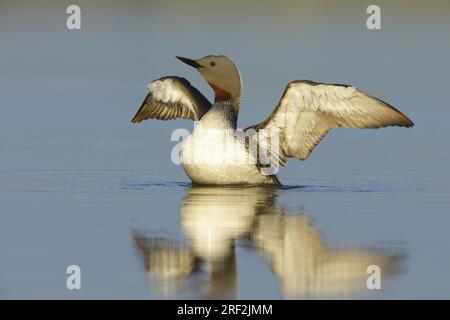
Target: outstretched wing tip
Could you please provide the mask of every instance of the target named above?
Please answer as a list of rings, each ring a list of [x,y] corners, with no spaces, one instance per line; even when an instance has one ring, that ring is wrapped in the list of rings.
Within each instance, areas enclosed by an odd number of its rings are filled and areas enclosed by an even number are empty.
[[[411,128],[415,126],[415,123],[411,120],[409,118],[405,118],[407,119],[407,122],[404,126],[404,127],[409,128]]]
[[[410,118],[400,111],[394,107],[390,106],[394,111],[398,114],[399,118],[397,123],[393,124],[393,126],[403,127],[406,128],[410,128],[415,126],[415,124]]]
[[[408,128],[416,126],[415,125],[415,124],[408,116],[398,109],[389,103],[376,97],[369,95],[366,93],[364,93],[366,96],[379,102],[383,105],[392,110],[398,115],[399,119],[398,118],[398,123],[393,124],[390,126],[395,126]]]
[[[135,117],[133,117],[131,121],[131,123],[136,124],[142,122],[140,120]]]
[[[405,122],[405,126],[403,127],[410,128],[415,126],[415,123],[407,116],[399,111],[404,118]]]

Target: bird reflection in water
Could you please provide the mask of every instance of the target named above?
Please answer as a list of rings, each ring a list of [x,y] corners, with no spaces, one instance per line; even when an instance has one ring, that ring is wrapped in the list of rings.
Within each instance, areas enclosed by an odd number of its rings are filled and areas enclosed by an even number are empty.
[[[403,254],[389,254],[380,250],[358,249],[340,249],[329,246],[325,243],[322,235],[314,228],[307,214],[286,215],[283,208],[275,203],[279,190],[269,187],[254,187],[238,188],[196,187],[188,189],[187,194],[180,208],[181,227],[186,236],[185,240],[149,236],[139,232],[133,232],[134,243],[144,261],[146,269],[153,285],[166,294],[176,294],[188,289],[204,292],[201,298],[216,299],[237,299],[237,275],[235,247],[238,243],[259,251],[266,258],[278,280],[282,292],[285,297],[314,297],[344,295],[366,289],[366,280],[371,275],[366,272],[369,265],[379,265],[384,280],[397,271]]]

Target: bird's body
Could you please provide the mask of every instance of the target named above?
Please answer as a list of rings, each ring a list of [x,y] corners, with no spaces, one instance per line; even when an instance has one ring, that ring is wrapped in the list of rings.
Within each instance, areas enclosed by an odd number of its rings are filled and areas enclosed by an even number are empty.
[[[236,125],[237,120],[232,107],[229,103],[223,102],[217,102],[211,108],[202,118],[197,124],[192,134],[185,139],[181,147],[181,163],[186,173],[194,184],[209,185],[254,184],[278,184],[277,179],[269,175],[263,175],[256,165],[257,159],[248,159],[251,155],[243,142],[238,139],[235,135]]]
[[[290,82],[273,113],[263,122],[237,132],[237,121],[242,93],[242,82],[239,71],[232,61],[224,56],[208,56],[197,60],[178,58],[184,62],[198,69],[215,93],[215,100],[213,105],[185,79],[177,77],[166,77],[156,80],[149,85],[150,92],[132,121],[136,123],[150,118],[164,120],[183,118],[197,121],[194,131],[183,142],[180,149],[180,162],[193,184],[205,185],[267,184],[276,185],[280,184],[276,176],[279,167],[285,165],[288,157],[294,157],[304,161],[320,141],[331,129],[339,127],[364,128],[377,128],[389,126],[412,127],[413,123],[399,111],[385,102],[364,93],[351,86],[318,83],[306,80]]]

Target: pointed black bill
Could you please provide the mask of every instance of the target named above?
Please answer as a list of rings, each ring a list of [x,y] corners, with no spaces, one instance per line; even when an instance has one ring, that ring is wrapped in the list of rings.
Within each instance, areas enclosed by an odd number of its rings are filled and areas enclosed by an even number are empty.
[[[194,60],[178,56],[176,56],[176,58],[185,63],[195,68],[199,68],[202,66]]]

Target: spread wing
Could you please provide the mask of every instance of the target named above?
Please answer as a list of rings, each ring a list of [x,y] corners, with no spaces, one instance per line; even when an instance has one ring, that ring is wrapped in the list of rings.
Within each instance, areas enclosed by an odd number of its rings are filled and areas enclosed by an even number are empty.
[[[138,123],[144,120],[150,119],[169,120],[179,118],[189,119],[197,121],[210,109],[211,103],[194,87],[185,79],[180,77],[171,76],[161,78],[152,82],[148,86],[149,92],[138,111],[131,121],[134,123]]]
[[[257,132],[263,128],[269,132],[276,130],[279,134],[279,152],[272,152],[280,164],[284,165],[288,157],[293,157],[303,160],[307,159],[314,148],[331,129],[340,127],[359,128],[378,128],[390,126],[410,127],[414,125],[410,119],[394,107],[351,86],[344,85],[316,83],[310,81],[302,80],[289,83],[282,96],[277,106],[267,120],[245,130],[253,129]]]

